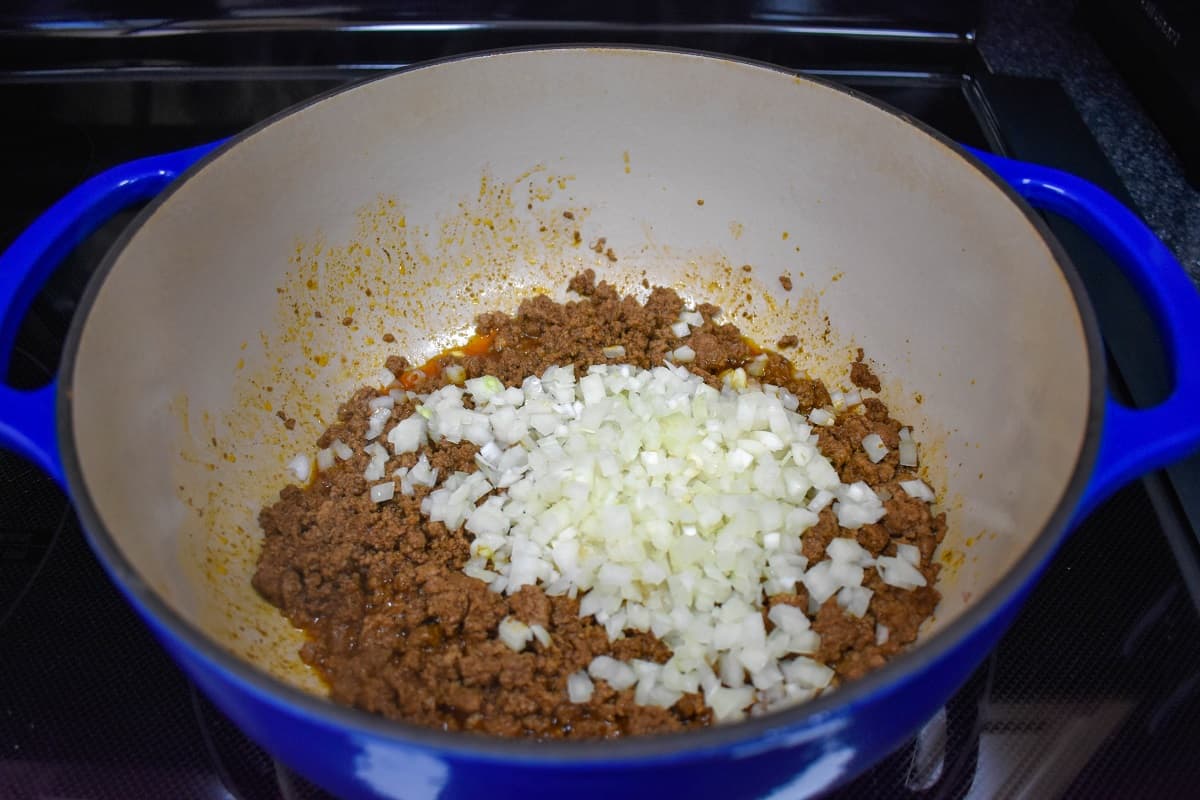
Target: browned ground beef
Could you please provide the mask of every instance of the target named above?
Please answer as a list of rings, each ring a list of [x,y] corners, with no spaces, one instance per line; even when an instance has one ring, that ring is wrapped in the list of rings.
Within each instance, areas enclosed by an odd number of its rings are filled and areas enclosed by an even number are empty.
[[[253,584],[260,593],[310,636],[300,655],[326,678],[333,700],[393,718],[444,729],[536,738],[597,738],[656,733],[708,725],[712,718],[700,695],[687,695],[671,709],[635,705],[633,688],[617,692],[600,680],[591,699],[582,705],[567,701],[566,678],[599,655],[667,661],[671,651],[651,634],[632,632],[612,644],[593,618],[580,619],[578,602],[526,586],[513,596],[501,596],[460,571],[469,556],[470,535],[423,518],[418,508],[429,488],[379,504],[371,502],[363,473],[370,458],[357,447],[353,458],[319,474],[309,487],[285,487],[278,502],[260,512],[264,542]],[[870,570],[863,584],[874,591],[868,613],[860,619],[846,615],[831,597],[812,618],[822,643],[818,656],[846,680],[876,667],[913,640],[939,599],[932,553],[945,532],[945,516],[932,517],[928,504],[908,498],[897,482],[917,476],[897,463],[898,424],[879,400],[868,397],[863,412],[842,413],[833,427],[820,430],[820,446],[846,482],[864,480],[887,498],[882,522],[852,532],[839,528],[830,508],[804,536],[803,553],[813,562],[822,558],[830,539],[851,535],[873,554],[895,555],[898,543],[918,545],[929,587],[912,591],[888,587]],[[486,354],[441,358],[464,365],[468,377],[494,374],[510,386],[553,365],[574,364],[579,371],[606,361],[600,350],[613,344],[625,346],[623,361],[648,369],[679,344],[670,331],[684,303],[671,289],[655,288],[644,305],[601,282],[588,269],[569,283],[582,300],[559,304],[542,295],[523,301],[515,317],[491,312],[477,318],[477,333],[493,337]],[[733,325],[714,322],[718,308],[704,303],[699,309],[706,321],[687,340],[697,354],[691,370],[716,386],[723,370],[740,365],[757,353]],[[317,444],[363,442],[374,388],[362,388],[345,404]],[[831,402],[821,382],[794,377],[790,363],[772,352],[764,379],[795,392],[804,412]],[[507,615],[548,628],[551,646],[534,642],[518,654],[497,639],[497,625]],[[441,476],[475,469],[473,444],[432,443],[422,449]],[[886,459],[874,465],[862,451],[861,439],[873,431],[890,447]],[[807,611],[808,597],[802,585],[795,594],[775,595],[766,604],[787,603]],[[438,389],[444,379],[417,374],[419,393]],[[412,403],[399,403],[387,427],[415,412]],[[391,458],[387,471],[415,463],[420,453]],[[406,358],[392,355],[386,365],[398,374],[411,368]],[[891,629],[887,644],[875,645],[876,622]]]

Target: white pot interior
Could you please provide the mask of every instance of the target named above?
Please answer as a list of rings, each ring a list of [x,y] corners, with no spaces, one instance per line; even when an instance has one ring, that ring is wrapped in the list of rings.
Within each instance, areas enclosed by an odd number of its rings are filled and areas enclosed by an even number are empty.
[[[387,354],[428,355],[463,335],[483,309],[515,310],[519,298],[537,290],[563,296],[567,277],[586,265],[627,290],[637,290],[643,278],[715,303],[761,343],[799,333],[808,367],[832,383],[846,384],[852,350],[861,346],[882,377],[894,415],[915,425],[930,483],[944,492],[952,531],[942,549],[944,599],[930,628],[942,626],[1002,577],[1048,521],[1077,463],[1089,409],[1088,355],[1083,326],[1065,277],[1027,217],[995,184],[944,144],[903,121],[841,91],[759,67],[676,53],[568,48],[479,57],[419,69],[347,90],[262,128],[212,160],[159,205],[116,258],[86,319],[70,384],[72,425],[83,481],[104,525],[138,573],[175,610],[233,652],[294,684],[321,691],[295,653],[302,638],[249,586],[258,547],[257,511],[287,482],[285,462],[308,451],[343,397],[379,370]],[[602,235],[618,256],[615,264],[586,246]],[[299,423],[288,431],[274,413],[282,409]]]

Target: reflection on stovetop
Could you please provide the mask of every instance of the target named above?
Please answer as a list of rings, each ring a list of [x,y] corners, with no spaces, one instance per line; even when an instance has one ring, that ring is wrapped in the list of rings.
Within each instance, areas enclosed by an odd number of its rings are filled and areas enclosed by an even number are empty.
[[[1177,565],[1182,551],[1172,547],[1144,485],[1130,486],[1101,509],[1069,540],[1007,637],[958,695],[905,746],[837,794],[846,797],[1010,797],[1187,795],[1200,781],[1200,726],[1200,614]],[[9,453],[0,456],[0,798],[82,797],[317,798],[324,796],[249,741],[184,679],[116,591],[90,553],[65,499],[53,483]],[[234,132],[299,100],[340,84],[344,74],[284,80],[230,76],[220,80],[191,80],[178,73],[165,80],[0,81],[0,103],[14,124],[0,127],[0,169],[10,190],[0,194],[0,247],[5,246],[39,211],[85,176],[127,159],[195,144]],[[837,77],[972,145],[997,148],[1010,145],[1032,127],[1064,149],[1081,149],[1044,114],[1026,117],[1008,105],[999,114],[989,103],[990,83],[943,75],[842,74]],[[87,277],[133,212],[126,213],[91,236],[38,298],[21,335],[9,376],[17,385],[34,386],[54,369],[65,330]]]

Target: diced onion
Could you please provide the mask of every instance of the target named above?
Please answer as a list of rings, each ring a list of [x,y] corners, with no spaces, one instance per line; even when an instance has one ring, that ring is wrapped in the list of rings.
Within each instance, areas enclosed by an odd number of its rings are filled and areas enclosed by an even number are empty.
[[[694,350],[689,346],[685,345],[675,349],[672,353],[673,360],[679,363],[689,363],[695,360],[696,354]]]
[[[387,440],[391,444],[396,455],[414,452],[420,448],[426,440],[427,424],[425,418],[418,414],[414,414],[397,423],[388,433]]]
[[[878,463],[886,457],[888,450],[879,434],[873,433],[863,438],[862,443],[863,448],[867,455],[873,463]]]
[[[632,667],[611,657],[602,655],[594,658],[588,667],[588,673],[593,679],[604,680],[614,689],[619,691],[633,686],[637,681],[637,676]]]
[[[573,703],[580,704],[588,702],[591,698],[594,691],[594,685],[591,679],[585,671],[579,671],[568,676],[567,681],[568,699]]]
[[[462,365],[456,364],[450,364],[443,368],[442,373],[446,380],[453,384],[459,385],[463,384],[466,378],[466,370]]]
[[[835,421],[835,416],[827,410],[820,408],[815,408],[809,414],[808,419],[812,424],[827,427],[831,427]]]
[[[287,469],[296,480],[301,483],[307,482],[312,472],[312,459],[310,456],[301,454],[296,456],[289,461],[287,465]]]
[[[924,481],[917,479],[898,482],[902,489],[911,497],[928,502],[933,502],[936,498],[931,488]]]
[[[492,592],[513,594],[525,586],[539,586],[547,595],[577,597],[580,616],[593,618],[614,641],[630,630],[651,632],[672,649],[672,658],[663,665],[598,656],[568,682],[571,699],[589,697],[593,681],[604,681],[617,691],[632,688],[635,703],[670,707],[686,692],[702,692],[716,719],[723,722],[807,699],[828,687],[833,671],[807,657],[820,650],[820,636],[811,629],[810,614],[831,596],[853,616],[865,615],[873,594],[862,585],[865,567],[874,567],[891,585],[917,585],[908,565],[874,558],[851,537],[836,537],[826,548],[827,559],[810,565],[801,552],[802,534],[832,502],[840,526],[853,529],[880,520],[885,512],[880,497],[864,482],[846,485],[818,447],[812,425],[833,425],[834,414],[815,408],[807,420],[797,412],[798,399],[777,387],[747,380],[768,363],[762,356],[723,374],[720,390],[677,365],[646,370],[619,363],[595,364],[577,379],[573,366],[552,367],[512,388],[487,375],[409,398],[418,412],[392,426],[387,438],[395,454],[419,451],[427,441],[471,442],[476,445],[475,470],[439,476],[426,457],[392,475],[404,495],[429,487],[421,502],[422,515],[473,537],[464,573],[487,584]],[[546,630],[507,617],[497,636],[517,652],[535,639],[547,648],[551,638]],[[806,610],[776,603],[764,618],[765,597],[802,586],[813,606]],[[372,442],[368,469],[385,470],[389,451]],[[671,355],[681,364],[696,354],[682,343]]]
[[[881,646],[887,643],[890,633],[889,628],[883,624],[877,623],[875,629],[875,642],[877,646]]]
[[[380,503],[393,499],[395,492],[395,481],[389,481],[387,482],[375,485],[370,488],[370,499],[375,503]]]
[[[354,453],[353,449],[341,440],[339,439],[333,442],[330,447],[336,457],[340,460],[348,460],[353,457]]]
[[[690,326],[685,322],[675,322],[671,327],[672,334],[677,338],[684,338],[690,334]]]
[[[529,626],[534,638],[542,645],[545,647],[549,647],[552,641],[551,637],[547,630],[541,624],[533,624]]]
[[[390,408],[376,408],[370,415],[368,419],[368,426],[365,436],[367,440],[372,440],[382,434],[388,420],[390,419],[392,411]]]
[[[613,345],[602,348],[602,353],[606,359],[615,359],[625,357],[626,353],[626,348],[622,345]]]
[[[916,444],[913,440],[902,438],[898,446],[899,462],[900,466],[913,467],[918,466],[918,452]]]
[[[507,616],[500,621],[498,628],[498,635],[501,641],[511,649],[517,652],[522,651],[534,635],[530,627],[512,616]]]
[[[909,544],[899,544],[897,547],[897,556],[910,564],[914,566],[919,566],[921,558],[919,547]]]
[[[838,592],[838,604],[847,614],[860,618],[867,612],[873,591],[861,586],[845,586]]]
[[[902,558],[881,556],[876,561],[876,567],[884,583],[903,589],[911,589],[927,585],[923,574],[912,564]]]
[[[323,471],[331,469],[335,462],[335,455],[332,448],[323,448],[318,451],[316,460],[318,468]]]

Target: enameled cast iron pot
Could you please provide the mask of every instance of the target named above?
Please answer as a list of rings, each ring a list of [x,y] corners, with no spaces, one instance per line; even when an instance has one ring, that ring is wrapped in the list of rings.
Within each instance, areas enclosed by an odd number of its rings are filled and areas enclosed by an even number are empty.
[[[35,461],[68,488],[94,550],[111,576],[188,675],[256,741],[310,779],[343,796],[400,798],[469,797],[804,796],[836,785],[883,757],[942,705],[999,638],[1073,522],[1126,480],[1186,454],[1200,439],[1199,301],[1181,267],[1135,216],[1095,188],[1065,174],[970,151],[866,98],[769,67],[688,53],[606,48],[562,48],[481,55],[423,66],[344,89],[284,113],[225,143],[130,163],[91,179],[58,203],[17,240],[0,260],[0,361],[7,357],[23,311],[49,272],[75,243],[121,206],[154,197],[98,269],[72,325],[58,380],[33,393],[0,388],[0,441]],[[799,332],[812,371],[843,384],[849,354],[861,345],[885,379],[884,395],[898,417],[915,424],[930,480],[944,489],[952,531],[942,549],[944,601],[916,647],[871,676],[786,712],[688,734],[628,741],[542,744],[450,734],[396,724],[329,703],[296,655],[300,637],[250,590],[259,508],[287,482],[285,462],[312,446],[341,397],[378,374],[386,353],[431,354],[464,333],[482,309],[506,309],[536,289],[562,297],[567,277],[584,265],[631,291],[645,278],[715,303],[760,342]],[[1102,242],[1146,296],[1175,370],[1175,391],[1161,406],[1134,412],[1106,397],[1102,341],[1078,276],[1030,205],[1065,214]],[[586,246],[603,235],[619,259],[613,263]],[[288,431],[274,414],[281,410],[299,422]]]

